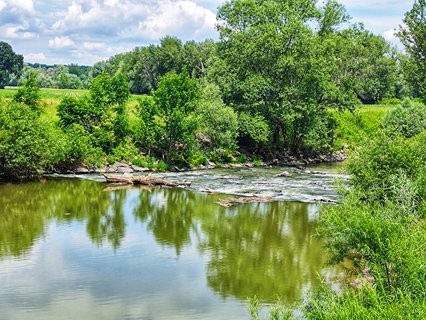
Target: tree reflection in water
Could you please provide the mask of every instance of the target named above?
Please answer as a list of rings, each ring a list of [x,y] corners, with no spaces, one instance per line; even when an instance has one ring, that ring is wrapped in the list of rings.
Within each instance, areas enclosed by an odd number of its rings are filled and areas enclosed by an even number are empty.
[[[288,203],[248,204],[225,209],[214,203],[221,196],[211,196],[190,192],[180,189],[167,189],[137,190],[137,200],[132,200],[136,206],[131,211],[126,204],[130,194],[129,190],[104,191],[105,185],[97,182],[74,180],[62,180],[33,183],[0,185],[0,257],[27,255],[37,239],[43,237],[50,222],[69,223],[76,221],[86,224],[87,235],[95,245],[102,246],[109,243],[115,250],[119,248],[126,235],[126,220],[132,216],[146,227],[148,235],[152,235],[159,245],[174,248],[178,258],[188,245],[198,248],[200,255],[207,256],[206,276],[209,287],[223,297],[233,296],[243,300],[255,294],[263,301],[269,302],[275,300],[277,295],[281,297],[283,302],[291,303],[300,298],[305,290],[318,286],[318,273],[326,261],[320,241],[314,237],[316,223],[311,211],[317,209],[311,205],[300,203]]]

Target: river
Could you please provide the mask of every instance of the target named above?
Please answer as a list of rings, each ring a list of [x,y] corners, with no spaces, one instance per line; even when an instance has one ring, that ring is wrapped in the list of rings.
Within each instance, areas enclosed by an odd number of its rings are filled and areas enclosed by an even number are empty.
[[[80,178],[51,177],[41,182],[0,185],[0,319],[248,319],[247,298],[255,295],[264,303],[274,303],[278,296],[284,304],[291,305],[319,286],[321,276],[332,282],[336,276],[335,268],[327,266],[326,255],[321,242],[315,235],[320,205],[311,202],[318,198],[333,200],[337,198],[332,186],[334,179],[340,176],[335,166],[321,166],[302,171],[290,168],[274,168],[230,169],[158,174],[169,179],[194,181],[191,188],[111,188],[97,175]],[[229,208],[224,208],[215,203],[226,195],[210,195],[199,191],[207,188],[229,194],[267,196],[275,198],[277,202],[257,204],[243,204]],[[283,170],[288,170],[292,177],[276,177]]]

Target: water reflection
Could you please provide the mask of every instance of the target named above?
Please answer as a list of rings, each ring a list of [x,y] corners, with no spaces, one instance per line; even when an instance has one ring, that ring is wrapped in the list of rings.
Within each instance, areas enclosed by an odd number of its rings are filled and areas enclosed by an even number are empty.
[[[273,302],[279,295],[284,302],[290,303],[299,299],[306,290],[314,288],[318,285],[318,275],[324,264],[324,252],[320,242],[314,237],[317,208],[313,205],[291,202],[281,202],[265,204],[248,204],[225,209],[214,203],[221,196],[201,194],[178,189],[150,189],[105,191],[105,184],[91,181],[69,180],[59,180],[36,183],[0,185],[0,264],[18,257],[22,260],[31,257],[33,245],[41,238],[55,243],[58,232],[47,232],[62,226],[72,231],[77,226],[84,226],[87,237],[98,249],[110,248],[113,256],[122,248],[120,260],[114,260],[115,265],[111,264],[111,256],[99,256],[88,271],[87,258],[72,258],[71,265],[84,266],[87,275],[98,273],[97,277],[112,277],[108,265],[121,277],[120,284],[113,283],[92,284],[92,291],[101,286],[103,292],[114,292],[114,296],[125,296],[131,289],[133,298],[139,290],[144,297],[153,293],[153,285],[138,286],[130,285],[136,277],[143,277],[132,264],[145,261],[137,267],[146,272],[146,277],[152,277],[148,282],[163,283],[162,288],[168,286],[164,280],[165,274],[179,274],[156,255],[157,247],[173,250],[176,259],[184,265],[191,264],[191,271],[199,267],[205,271],[195,281],[224,298],[235,298],[242,301],[255,294],[264,302]],[[70,247],[71,243],[59,245],[63,255],[88,249],[79,247]],[[131,239],[143,236],[145,248],[131,246]],[[179,283],[183,291],[195,290],[192,284]],[[135,283],[145,282],[139,278]],[[2,299],[0,293],[0,313]],[[103,276],[103,270],[109,271]],[[179,263],[172,267],[179,268]]]

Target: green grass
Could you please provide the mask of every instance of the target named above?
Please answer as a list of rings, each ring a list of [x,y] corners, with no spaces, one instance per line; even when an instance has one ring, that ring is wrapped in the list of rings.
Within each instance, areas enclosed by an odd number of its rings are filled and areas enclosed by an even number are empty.
[[[47,118],[54,120],[58,120],[56,109],[59,104],[63,98],[69,96],[78,98],[85,95],[89,93],[89,91],[84,89],[62,89],[42,88],[40,91],[41,101],[42,107],[45,112]],[[139,95],[131,95],[127,103],[129,116],[130,121],[134,121],[136,117],[136,107],[138,103]],[[0,100],[4,100],[9,101],[13,98],[17,91],[19,87],[5,87],[5,89],[0,89]]]
[[[390,110],[396,106],[394,105],[362,105],[353,112],[348,111],[341,113],[335,113],[335,118],[337,123],[335,147],[336,150],[340,150],[346,146],[350,148],[355,146],[361,144],[363,140],[371,138],[377,131],[380,127],[382,123],[384,115]]]

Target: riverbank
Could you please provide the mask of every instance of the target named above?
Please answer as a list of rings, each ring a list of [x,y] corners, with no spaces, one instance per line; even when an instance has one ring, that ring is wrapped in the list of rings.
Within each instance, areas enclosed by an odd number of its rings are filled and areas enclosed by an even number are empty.
[[[297,167],[302,168],[308,165],[327,163],[334,163],[343,162],[349,158],[345,151],[339,151],[326,155],[322,155],[314,157],[308,157],[284,156],[280,158],[276,158],[271,160],[262,161],[262,160],[244,162],[242,163],[237,162],[229,163],[219,163],[209,162],[206,164],[197,166],[180,168],[177,166],[169,165],[170,170],[161,170],[168,172],[182,172],[202,170],[213,169],[245,168],[264,167]],[[128,174],[148,172],[158,172],[158,169],[151,169],[146,167],[142,167],[129,163],[116,161],[118,162],[98,168],[88,166],[81,164],[76,164],[54,170],[46,173],[50,174],[54,173],[61,174],[90,174],[97,173],[101,174],[105,173]]]

